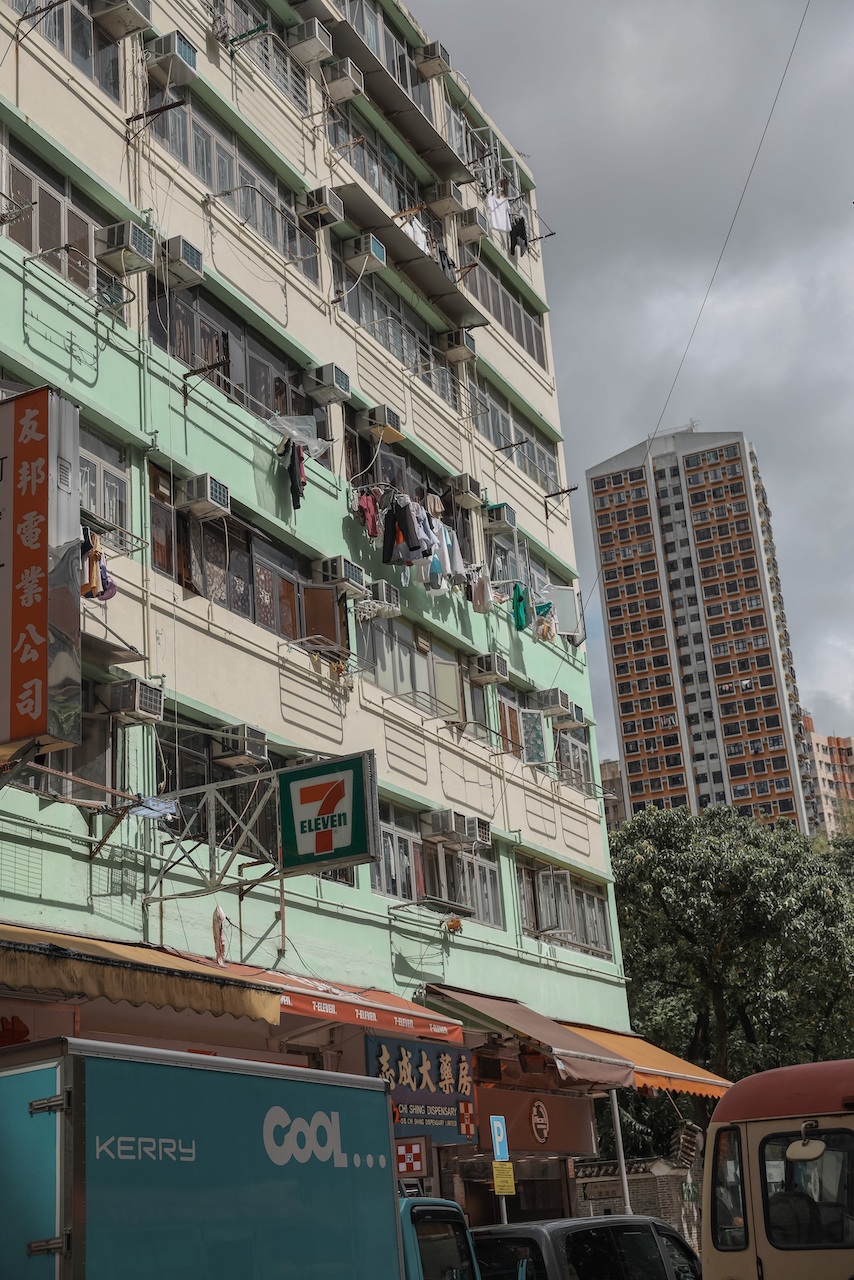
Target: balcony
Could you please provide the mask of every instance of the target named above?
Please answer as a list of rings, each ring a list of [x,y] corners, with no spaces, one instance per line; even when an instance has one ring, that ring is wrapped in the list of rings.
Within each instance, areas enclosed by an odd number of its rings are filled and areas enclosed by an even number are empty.
[[[459,183],[474,182],[474,176],[443,135],[428,118],[405,89],[349,22],[341,21],[332,30],[334,52],[338,59],[350,57],[363,73],[366,94],[383,112],[388,119],[411,144],[423,160],[442,182],[449,180]]]
[[[489,320],[460,287],[442,241],[413,215],[409,226],[413,228],[411,235],[407,232],[388,206],[365,182],[355,181],[334,186],[334,190],[344,203],[347,219],[363,231],[372,233],[383,243],[391,263],[408,277],[433,305],[440,309],[454,328],[472,328],[488,324]],[[446,265],[442,265],[443,254]]]

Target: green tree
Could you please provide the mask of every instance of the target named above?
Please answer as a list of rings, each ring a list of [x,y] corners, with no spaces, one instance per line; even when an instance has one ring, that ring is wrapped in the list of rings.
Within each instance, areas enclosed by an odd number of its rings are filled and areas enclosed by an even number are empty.
[[[732,1080],[758,1070],[806,1061],[854,1056],[854,897],[850,889],[853,841],[822,849],[785,820],[774,829],[738,815],[734,808],[710,807],[696,817],[684,807],[661,811],[650,807],[626,824],[612,839],[611,854],[615,873],[618,911],[633,1026],[650,1041]]]

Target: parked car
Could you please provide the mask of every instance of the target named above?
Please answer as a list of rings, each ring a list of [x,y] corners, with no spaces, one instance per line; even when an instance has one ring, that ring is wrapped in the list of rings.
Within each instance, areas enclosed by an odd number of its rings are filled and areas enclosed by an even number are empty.
[[[683,1238],[669,1225],[656,1218],[640,1216],[611,1216],[585,1219],[568,1219],[483,1227],[472,1232],[482,1280],[699,1280],[702,1274],[699,1258]]]

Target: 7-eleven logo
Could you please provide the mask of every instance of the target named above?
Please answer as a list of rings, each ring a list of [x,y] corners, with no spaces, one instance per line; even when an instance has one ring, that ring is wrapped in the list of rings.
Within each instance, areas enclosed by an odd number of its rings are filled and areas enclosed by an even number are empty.
[[[310,780],[295,780],[290,783],[290,791],[299,856],[321,856],[349,848],[352,838],[353,770],[343,770]]]

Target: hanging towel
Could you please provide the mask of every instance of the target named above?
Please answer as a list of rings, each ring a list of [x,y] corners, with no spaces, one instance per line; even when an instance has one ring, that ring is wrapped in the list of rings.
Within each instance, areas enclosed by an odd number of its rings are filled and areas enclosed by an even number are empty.
[[[522,588],[520,584],[516,583],[513,590],[512,605],[513,618],[515,630],[518,632],[525,630],[527,624],[526,619],[525,598],[527,594],[527,590]]]
[[[428,493],[426,501],[427,512],[431,515],[441,517],[444,513],[444,504],[440,496],[434,493]]]
[[[450,567],[449,571],[451,578],[455,585],[463,585],[466,580],[465,566],[456,531],[451,529],[446,529],[446,534]]]
[[[358,500],[358,507],[360,516],[366,528],[367,533],[370,538],[376,538],[379,532],[377,521],[377,503],[372,494],[362,493]]]
[[[510,254],[513,255],[518,247],[520,257],[524,256],[528,249],[528,238],[525,220],[523,217],[518,217],[513,223],[510,229]]]
[[[493,229],[509,233],[511,229],[509,202],[505,196],[487,195],[488,217],[489,224]]]
[[[484,571],[475,581],[472,588],[473,598],[473,610],[480,614],[486,614],[492,611],[494,607],[494,598],[490,580],[488,574]]]
[[[91,547],[84,562],[84,576],[81,587],[81,596],[88,598],[95,598],[101,593],[102,589],[100,570],[100,565],[102,554],[99,535],[91,533]]]

